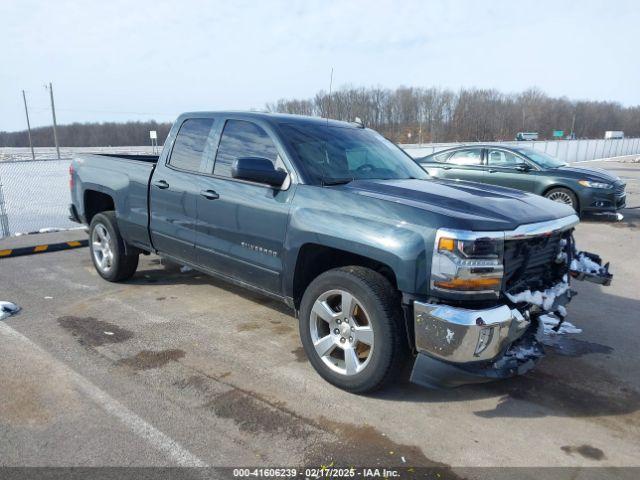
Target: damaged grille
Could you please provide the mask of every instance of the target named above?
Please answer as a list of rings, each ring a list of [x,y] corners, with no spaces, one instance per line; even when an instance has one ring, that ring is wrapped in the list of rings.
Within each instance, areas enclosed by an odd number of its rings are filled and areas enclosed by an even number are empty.
[[[559,282],[564,274],[568,272],[568,267],[565,261],[557,261],[558,256],[562,250],[561,239],[569,239],[571,233],[566,231],[550,235],[531,238],[505,241],[504,250],[504,291],[511,294],[518,293],[527,289],[534,290],[543,290]]]
[[[622,183],[617,183],[613,185],[614,193],[617,196],[622,196],[624,193],[626,184]]]

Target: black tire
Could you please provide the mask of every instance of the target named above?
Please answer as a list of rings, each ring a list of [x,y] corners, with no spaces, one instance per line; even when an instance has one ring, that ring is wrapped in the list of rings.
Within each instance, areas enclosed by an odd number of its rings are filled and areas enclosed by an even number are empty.
[[[566,188],[558,187],[550,190],[545,193],[545,197],[553,201],[566,204],[570,206],[578,213],[579,205],[577,197],[574,192]]]
[[[101,277],[111,282],[120,282],[129,279],[135,274],[139,259],[139,254],[125,254],[125,243],[119,231],[114,211],[106,211],[95,215],[91,222],[89,230],[89,243],[91,258],[96,270]],[[109,243],[112,254],[112,258],[107,269],[99,264],[95,251],[99,249],[94,247],[94,238],[97,234],[96,229],[100,230],[102,228],[106,229],[109,235]]]
[[[300,308],[300,335],[304,350],[314,369],[328,382],[344,390],[355,393],[371,392],[382,387],[397,376],[406,353],[406,343],[403,338],[402,313],[399,294],[385,277],[370,269],[358,266],[348,266],[327,271],[313,280],[304,293]],[[349,375],[345,372],[339,373],[326,364],[314,346],[311,330],[312,322],[323,323],[317,320],[312,320],[312,309],[317,299],[333,290],[340,290],[352,295],[365,312],[370,326],[373,331],[373,344],[369,352],[370,357],[361,371]],[[332,328],[328,327],[330,337]]]

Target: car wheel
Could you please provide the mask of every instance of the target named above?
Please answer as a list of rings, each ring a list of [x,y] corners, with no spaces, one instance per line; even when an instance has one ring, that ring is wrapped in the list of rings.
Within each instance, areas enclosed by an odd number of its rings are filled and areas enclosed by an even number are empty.
[[[326,380],[339,388],[356,393],[369,392],[378,389],[388,382],[397,371],[404,352],[402,338],[402,314],[398,294],[386,278],[373,270],[356,266],[352,266],[330,270],[320,275],[310,284],[303,295],[300,311],[300,335],[305,352],[315,370]]]
[[[545,195],[545,197],[553,201],[571,206],[574,210],[578,211],[578,203],[576,195],[570,190],[565,188],[555,188],[548,191]]]
[[[91,256],[94,266],[101,277],[112,282],[117,282],[129,279],[133,276],[137,268],[139,258],[139,254],[126,255],[125,245],[118,228],[114,211],[107,211],[95,215],[92,220],[90,226],[90,240],[89,244],[90,248]]]

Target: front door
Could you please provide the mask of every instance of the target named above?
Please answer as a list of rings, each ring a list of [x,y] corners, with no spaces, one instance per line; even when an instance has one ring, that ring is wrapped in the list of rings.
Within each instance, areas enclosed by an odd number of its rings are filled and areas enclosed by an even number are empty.
[[[285,168],[278,150],[272,138],[260,125],[249,121],[228,119],[225,123],[216,156],[212,175],[205,177],[203,189],[197,201],[198,223],[196,240],[197,262],[236,279],[274,293],[280,293],[283,267],[283,250],[290,206],[295,190],[288,177],[281,189],[231,178],[231,167],[235,159],[243,157],[258,157],[270,159],[279,168]]]
[[[524,158],[511,151],[497,148],[492,149],[487,149],[486,162],[487,166],[484,178],[485,183],[523,190],[534,193],[537,179],[537,169]]]

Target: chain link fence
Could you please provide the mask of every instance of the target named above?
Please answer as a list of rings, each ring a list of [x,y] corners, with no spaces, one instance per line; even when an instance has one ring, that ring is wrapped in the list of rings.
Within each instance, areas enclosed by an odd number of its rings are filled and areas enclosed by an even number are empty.
[[[70,201],[68,169],[73,156],[83,153],[126,153],[131,154],[154,153],[153,147],[104,147],[100,148],[61,148],[61,160],[56,159],[55,148],[36,148],[36,160],[31,160],[31,151],[27,148],[8,148],[0,149],[0,238],[12,235],[79,227],[68,219],[68,208]],[[569,163],[574,162],[636,154],[640,154],[640,138],[619,140],[577,140],[518,142],[503,142],[499,144],[524,146],[545,152]],[[420,157],[458,145],[473,145],[477,143],[448,143],[444,144],[401,145],[413,157]]]
[[[70,199],[69,180],[69,166],[74,156],[83,153],[126,153],[130,154],[153,153],[152,147],[105,147],[101,148],[61,148],[61,160],[57,159],[55,148],[36,148],[36,160],[32,160],[30,148],[0,148],[0,238],[22,234],[75,228],[79,225],[68,220]]]

